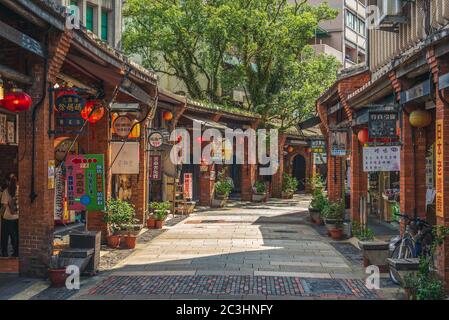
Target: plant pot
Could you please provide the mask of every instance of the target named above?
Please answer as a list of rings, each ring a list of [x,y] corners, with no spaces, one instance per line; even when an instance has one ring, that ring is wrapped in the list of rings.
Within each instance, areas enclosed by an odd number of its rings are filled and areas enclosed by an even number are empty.
[[[323,224],[323,219],[321,217],[321,212],[319,210],[311,208],[309,208],[309,212],[311,221],[314,223],[319,225]]]
[[[226,203],[226,199],[220,199],[214,198],[213,200],[212,198],[211,206],[214,208],[220,208],[224,207]]]
[[[66,280],[68,276],[68,275],[65,268],[60,268],[62,269],[50,269],[48,270],[49,274],[49,278],[51,283],[51,287],[58,287],[58,288],[66,286],[65,285]]]
[[[156,219],[153,217],[149,217],[151,218],[148,218],[146,222],[147,228],[149,228],[150,229],[155,227],[155,223]]]
[[[367,267],[370,265],[374,265],[378,266],[381,272],[388,272],[388,263],[387,258],[388,260],[390,254],[389,249],[389,242],[371,241],[359,241],[359,246],[363,252],[364,262],[364,266]]]
[[[228,195],[221,194],[215,193],[215,197],[214,198],[218,200],[226,200],[228,199]]]
[[[341,240],[343,237],[343,229],[339,228],[334,228],[336,229],[330,229],[330,235],[333,240]]]
[[[124,236],[125,247],[128,249],[134,249],[136,245],[137,236],[128,234]]]
[[[266,201],[266,194],[264,193],[254,193],[252,196],[252,201],[255,202],[261,202]]]
[[[162,229],[163,225],[164,227],[165,221],[166,220],[156,220],[155,223],[155,228],[158,229]]]
[[[294,193],[290,191],[282,191],[282,194],[281,195],[282,199],[292,199],[293,197],[293,195]]]
[[[120,245],[120,235],[109,235],[105,238],[107,238],[107,243],[110,248],[118,248]]]

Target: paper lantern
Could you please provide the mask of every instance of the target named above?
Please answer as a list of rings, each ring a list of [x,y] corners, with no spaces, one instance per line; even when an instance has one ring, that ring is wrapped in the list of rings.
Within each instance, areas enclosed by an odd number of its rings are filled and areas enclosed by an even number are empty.
[[[290,154],[291,153],[294,151],[294,147],[290,146],[288,146],[287,150]]]
[[[367,143],[369,140],[369,134],[368,129],[364,128],[359,131],[357,135],[359,141],[362,145]]]
[[[91,100],[87,101],[85,106],[81,111],[81,115],[84,120],[88,119],[89,123],[93,124],[97,122],[102,119],[105,113],[105,110],[103,106],[101,106],[101,101],[97,100]],[[91,113],[95,106],[95,109],[92,114]],[[90,117],[89,116],[90,113],[91,114]]]
[[[419,128],[423,128],[428,126],[432,122],[432,118],[431,113],[427,111],[422,109],[418,109],[410,113],[409,118],[410,124],[414,127]]]
[[[0,100],[0,105],[4,107],[6,109],[13,112],[19,112],[27,110],[31,107],[32,103],[32,100],[30,96],[19,89],[13,89],[12,91],[4,95],[4,98]]]
[[[163,118],[165,121],[169,121],[173,119],[173,113],[169,111],[164,111],[163,114]]]
[[[311,148],[309,147],[307,147],[303,150],[307,153],[310,153],[311,152]]]

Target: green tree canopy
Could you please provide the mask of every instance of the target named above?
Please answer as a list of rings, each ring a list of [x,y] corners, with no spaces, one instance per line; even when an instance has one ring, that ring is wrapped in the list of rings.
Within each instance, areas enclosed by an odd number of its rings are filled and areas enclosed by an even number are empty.
[[[219,103],[230,100],[229,94],[233,88],[243,88],[249,99],[249,109],[260,114],[264,121],[278,119],[284,128],[310,114],[316,97],[335,79],[337,64],[336,59],[314,54],[306,44],[313,38],[319,22],[335,18],[337,12],[325,4],[311,6],[306,1],[264,0],[127,0],[124,10],[126,25],[124,35],[124,49],[129,54],[139,54],[142,58],[143,64],[157,72],[177,77],[184,83],[191,98]]]

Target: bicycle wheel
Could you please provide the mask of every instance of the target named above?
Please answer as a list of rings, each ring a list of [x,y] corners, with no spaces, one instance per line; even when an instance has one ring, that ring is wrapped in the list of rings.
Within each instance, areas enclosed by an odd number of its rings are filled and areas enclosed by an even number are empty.
[[[414,248],[413,250],[413,245],[407,241],[405,242],[407,243],[402,244],[398,245],[394,250],[391,256],[391,258],[396,259],[401,259],[412,258],[413,256]],[[400,284],[399,276],[395,271],[390,268],[389,271],[389,275],[392,282],[398,285]],[[402,245],[402,251],[400,250],[401,246]]]

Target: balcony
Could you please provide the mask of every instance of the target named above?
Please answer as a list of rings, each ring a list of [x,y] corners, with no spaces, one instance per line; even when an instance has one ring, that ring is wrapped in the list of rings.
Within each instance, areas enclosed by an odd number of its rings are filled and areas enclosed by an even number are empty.
[[[312,45],[312,47],[317,54],[321,54],[322,53],[336,57],[337,60],[342,64],[343,64],[343,56],[342,52],[334,48],[333,48],[326,44],[314,44],[316,45]]]

